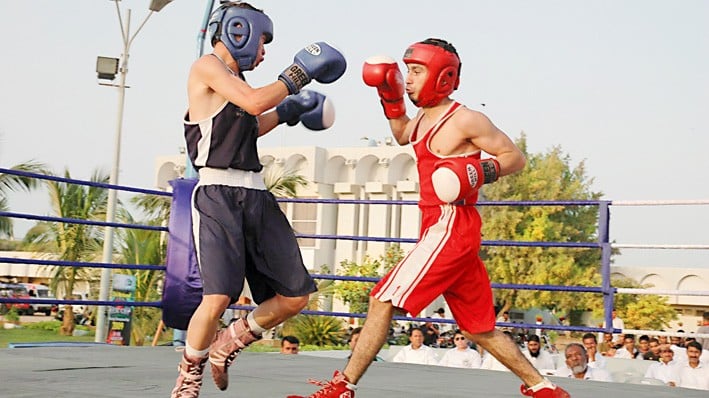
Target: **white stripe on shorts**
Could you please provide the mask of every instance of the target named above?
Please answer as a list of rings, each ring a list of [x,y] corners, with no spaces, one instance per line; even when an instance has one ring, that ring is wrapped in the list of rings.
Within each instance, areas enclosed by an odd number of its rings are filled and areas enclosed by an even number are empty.
[[[385,302],[391,300],[395,307],[403,308],[404,304],[436,260],[440,252],[446,245],[451,235],[457,207],[452,205],[441,205],[441,214],[436,224],[429,227],[423,236],[407,256],[391,271],[392,275],[375,297],[379,300]]]

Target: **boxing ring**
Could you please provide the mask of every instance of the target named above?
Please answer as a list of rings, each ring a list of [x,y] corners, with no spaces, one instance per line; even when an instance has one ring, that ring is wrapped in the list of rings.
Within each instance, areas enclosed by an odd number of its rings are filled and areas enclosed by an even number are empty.
[[[0,348],[1,397],[31,397],[43,395],[80,397],[85,396],[124,397],[128,394],[143,397],[167,396],[176,378],[175,368],[181,354],[168,347],[126,347],[102,343],[105,337],[97,336],[95,344],[15,345],[11,348]],[[168,248],[168,264],[123,264],[16,258],[0,256],[0,264],[32,264],[51,267],[83,267],[103,269],[146,270],[165,272],[162,301],[132,301],[130,306],[161,308],[166,326],[183,328],[190,313],[184,309],[198,303],[202,285],[194,278],[194,270],[170,271],[172,265],[192,261],[188,209],[193,180],[176,180],[172,182],[174,193],[84,181],[0,168],[0,173],[140,194],[172,197],[172,213],[168,227],[62,218],[5,211],[0,211],[0,217],[14,218],[55,223],[72,223],[115,228],[138,229],[168,233],[173,246]],[[592,249],[601,251],[601,286],[568,286],[492,283],[494,289],[505,289],[580,292],[602,295],[606,325],[611,325],[611,312],[616,294],[646,294],[694,296],[709,296],[709,291],[692,291],[660,289],[633,289],[612,287],[610,266],[612,250],[621,249],[707,250],[709,245],[637,245],[612,243],[609,238],[611,206],[708,205],[709,201],[641,202],[599,201],[552,201],[480,202],[479,206],[595,206],[598,210],[598,240],[593,242],[482,241],[483,246],[550,247]],[[520,381],[510,372],[460,369],[391,363],[374,363],[360,384],[357,397],[428,397],[433,392],[436,397],[458,397],[474,395],[497,397],[518,397]],[[240,396],[256,396],[281,397],[291,393],[306,394],[316,389],[305,382],[308,378],[328,379],[333,370],[345,366],[342,358],[304,355],[286,356],[270,353],[245,352],[241,355],[231,371],[235,382],[229,391]],[[611,383],[552,378],[562,384],[575,397],[627,395],[634,397],[705,397],[706,392],[652,385],[643,382]],[[578,326],[497,322],[497,326],[579,332],[636,333],[661,334],[654,331]],[[359,204],[401,206],[416,205],[416,201],[305,199],[278,199],[284,202],[300,202],[324,204]],[[340,235],[295,234],[300,238],[335,240],[360,240],[395,243],[413,243],[416,239]],[[55,299],[53,304],[79,304],[97,306],[102,310],[117,305],[116,301]],[[312,274],[315,279],[372,282],[379,278],[339,276],[332,274]],[[363,318],[367,314],[316,310],[302,313],[347,318]],[[210,382],[205,382],[202,397],[222,396]],[[0,297],[0,303],[39,302],[39,300]],[[431,318],[396,316],[395,320],[423,322]],[[231,306],[235,309],[250,310],[252,306]]]

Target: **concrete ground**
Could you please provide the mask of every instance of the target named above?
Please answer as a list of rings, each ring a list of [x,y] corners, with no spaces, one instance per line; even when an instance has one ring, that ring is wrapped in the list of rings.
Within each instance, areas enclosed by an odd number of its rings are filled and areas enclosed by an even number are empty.
[[[177,374],[177,364],[181,355],[171,347],[127,347],[87,344],[83,346],[61,346],[0,349],[0,397],[14,398],[27,397],[109,397],[120,398],[133,397],[148,398],[169,396]],[[381,362],[374,362],[362,380],[356,394],[357,398],[474,397],[498,398],[507,397],[520,397],[518,379],[509,372],[461,369]],[[207,373],[201,397],[285,397],[290,394],[310,394],[318,388],[306,382],[310,378],[321,380],[330,378],[334,369],[342,369],[346,360],[305,354],[286,356],[276,353],[246,353],[241,354],[230,371],[231,383],[226,393],[217,390]],[[554,378],[550,378],[569,391],[574,398],[621,397],[633,398],[708,397],[707,392],[661,386],[621,383],[610,383]]]

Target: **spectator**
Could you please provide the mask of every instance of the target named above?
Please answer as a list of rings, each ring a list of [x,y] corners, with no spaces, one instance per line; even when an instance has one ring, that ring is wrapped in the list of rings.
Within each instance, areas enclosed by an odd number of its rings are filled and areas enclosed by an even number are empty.
[[[623,319],[618,316],[616,307],[615,309],[614,307],[611,314],[612,322],[612,328],[615,329],[621,329],[621,330],[625,328]],[[605,319],[601,327],[606,328],[606,324]],[[615,333],[612,338],[614,340],[619,336]]]
[[[618,349],[615,355],[616,358],[631,359],[635,359],[639,357],[639,352],[635,346],[635,337],[631,334],[627,334],[624,338],[622,347]]]
[[[645,354],[649,352],[649,339],[650,339],[648,335],[641,335],[638,340],[637,348],[638,352],[638,359],[644,359]]]
[[[705,366],[709,366],[709,350],[703,349],[702,348],[702,353],[701,353],[699,358],[700,362],[701,363]],[[686,337],[685,340],[685,347],[688,346],[689,342],[698,340],[694,337]]]
[[[697,330],[697,334],[709,334],[709,311],[706,311],[703,313],[701,326]],[[696,339],[702,346],[704,350],[709,350],[709,337],[700,337]]]
[[[454,327],[454,325],[450,323],[446,323],[442,322],[438,324],[438,330],[442,333],[453,331]],[[446,319],[445,314],[445,310],[441,307],[436,310],[432,316],[432,318],[437,319]]]
[[[665,335],[660,335],[662,336],[657,336],[659,342],[661,346],[663,345],[670,344],[670,343],[667,336]],[[659,330],[662,332],[664,332],[664,330]]]
[[[433,349],[430,347],[423,344],[424,338],[424,334],[422,330],[417,328],[413,328],[409,336],[410,344],[404,347],[396,354],[392,360],[394,362],[408,363],[430,365],[438,365],[438,359]]]
[[[648,367],[644,376],[645,378],[656,379],[661,381],[669,386],[676,386],[678,379],[678,366],[677,362],[673,360],[674,352],[670,349],[669,345],[661,345],[659,349],[660,359],[658,362],[652,364]]]
[[[645,360],[660,361],[661,359],[660,353],[661,347],[660,343],[658,339],[654,337],[651,337],[648,344],[649,348],[648,352],[643,355],[643,359]]]
[[[394,322],[394,332],[393,337],[397,339],[401,336],[405,335],[407,334],[407,330],[406,325],[402,324],[397,323],[399,322]]]
[[[527,337],[527,349],[522,352],[532,364],[536,368],[543,374],[549,375],[554,373],[556,366],[555,362],[550,353],[543,349],[538,335],[534,334],[529,334]]]
[[[438,347],[438,341],[440,334],[437,324],[434,324],[427,320],[421,328],[421,330],[424,334],[424,339],[423,344],[432,347]]]
[[[447,351],[439,363],[440,366],[444,366],[462,368],[480,368],[482,364],[482,360],[480,355],[477,351],[470,348],[470,341],[464,336],[460,330],[456,330],[454,336],[454,343],[456,347]]]
[[[670,336],[670,342],[671,346],[670,347],[674,352],[674,357],[676,361],[681,362],[687,362],[687,356],[686,349],[684,346],[684,339],[680,336]],[[680,329],[676,331],[679,333],[684,333],[684,330]]]
[[[349,357],[348,355],[348,360],[351,356],[351,353],[354,349],[356,345],[362,330],[362,327],[357,327],[351,331],[350,337],[348,342],[351,351]],[[375,355],[374,361],[383,361],[382,357],[376,356]]]
[[[587,354],[588,362],[588,366],[594,368],[606,368],[606,361],[603,355],[599,354],[597,348],[597,343],[595,334],[591,333],[585,333],[582,338],[582,342],[586,350]]]
[[[625,334],[615,334],[613,343],[617,350],[623,347],[624,345]]]
[[[675,346],[684,348],[684,341],[683,337],[676,335],[678,336],[670,336],[670,343]],[[679,333],[684,333],[684,330],[680,329],[676,331]]]
[[[287,335],[282,338],[280,346],[280,353],[283,354],[288,355],[299,354],[299,346],[300,342],[297,337],[291,335]]]
[[[601,354],[601,355],[605,356],[609,349],[613,348],[613,340],[612,342],[613,337],[612,334],[608,333],[603,333],[601,342],[598,348],[598,350]]]
[[[501,316],[499,316],[496,320],[497,323],[502,322],[510,323],[509,313],[508,311],[504,311]],[[510,327],[501,326],[497,326],[499,330],[506,331],[513,329]]]
[[[570,343],[565,350],[565,362],[566,366],[556,371],[557,376],[589,380],[611,382],[613,381],[611,375],[605,369],[588,367],[588,359],[586,351],[583,345],[576,343]]]
[[[702,345],[695,341],[688,343],[686,349],[687,361],[678,366],[678,381],[677,385],[680,387],[704,390],[709,390],[709,367],[701,363],[699,359],[702,352]]]

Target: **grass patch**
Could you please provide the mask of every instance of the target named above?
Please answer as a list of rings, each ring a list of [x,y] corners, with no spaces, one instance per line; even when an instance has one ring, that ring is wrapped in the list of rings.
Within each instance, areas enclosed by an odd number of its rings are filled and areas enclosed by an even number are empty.
[[[45,322],[28,323],[23,324],[21,328],[9,329],[0,328],[0,348],[7,348],[9,343],[24,343],[47,342],[94,342],[94,331],[84,326],[76,326],[80,330],[87,330],[90,334],[83,336],[64,336],[59,334],[59,329],[62,323],[58,321],[47,321]]]

